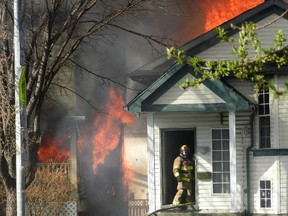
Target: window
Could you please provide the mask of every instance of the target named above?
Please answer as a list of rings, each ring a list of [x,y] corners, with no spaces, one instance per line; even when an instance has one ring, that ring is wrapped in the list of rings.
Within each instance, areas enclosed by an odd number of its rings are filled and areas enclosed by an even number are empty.
[[[212,160],[213,166],[212,164],[213,180],[213,193],[230,193],[230,163],[229,142],[229,130],[227,129],[213,129],[212,132]]]
[[[271,181],[267,180],[262,180],[264,181],[260,181],[260,207],[263,208],[270,208],[271,206]]]
[[[259,117],[259,137],[260,141],[259,146],[261,148],[269,148],[271,147],[270,136],[270,115],[269,96],[269,90],[263,90],[263,91],[259,93],[258,99]]]

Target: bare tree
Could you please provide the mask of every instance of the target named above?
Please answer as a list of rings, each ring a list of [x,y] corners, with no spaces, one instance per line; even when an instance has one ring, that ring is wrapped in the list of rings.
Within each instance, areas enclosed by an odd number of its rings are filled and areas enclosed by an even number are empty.
[[[1,180],[0,181],[0,214],[3,215],[4,215],[4,211],[5,211],[4,207],[6,202],[6,198],[4,186]]]
[[[135,16],[140,12],[152,7],[165,8],[165,5],[172,2],[165,0],[121,0],[117,1],[111,0],[45,0],[47,1],[21,0],[20,24],[25,30],[25,73],[27,84],[27,106],[26,110],[27,114],[28,130],[30,153],[30,165],[25,171],[26,187],[29,186],[35,177],[37,158],[37,153],[41,140],[41,113],[44,101],[49,89],[56,77],[63,72],[63,67],[75,64],[75,56],[80,52],[79,49],[82,44],[87,42],[87,39],[96,41],[105,36],[110,28],[115,28],[132,33],[136,33],[132,30],[120,25],[118,21],[124,17],[129,18]],[[16,215],[16,185],[15,162],[15,122],[14,77],[13,34],[13,1],[7,0],[0,0],[0,38],[0,111],[0,177],[3,182],[7,198],[6,203],[6,216],[12,216]],[[157,42],[162,45],[165,43],[159,38],[137,33],[138,36],[143,37],[151,43]]]
[[[35,179],[26,191],[26,205],[27,209],[26,212],[31,216],[54,215],[60,215],[61,211],[66,202],[72,201],[76,201],[75,190],[75,185],[72,184],[69,179],[69,172],[67,164],[66,165],[62,165],[55,163],[48,163],[38,167]],[[46,195],[49,194],[49,196]]]

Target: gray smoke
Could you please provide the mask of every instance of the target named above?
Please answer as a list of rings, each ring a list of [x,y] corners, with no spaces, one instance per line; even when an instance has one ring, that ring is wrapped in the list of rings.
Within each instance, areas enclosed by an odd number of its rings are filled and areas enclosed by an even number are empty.
[[[104,164],[99,166],[95,173],[92,167],[92,142],[91,138],[94,132],[92,124],[102,108],[102,104],[107,100],[109,88],[121,88],[124,92],[130,92],[131,95],[135,95],[141,88],[146,87],[133,83],[127,83],[127,74],[136,69],[165,54],[165,47],[155,44],[153,48],[146,40],[136,35],[111,27],[105,32],[105,37],[100,40],[86,40],[77,59],[78,63],[84,67],[89,71],[108,78],[122,85],[119,85],[93,75],[84,71],[79,68],[75,69],[77,73],[75,84],[76,89],[82,97],[99,110],[95,110],[81,98],[77,98],[77,107],[75,112],[77,115],[86,117],[84,128],[90,137],[85,142],[85,148],[79,156],[79,172],[81,180],[80,193],[81,198],[88,200],[88,216],[127,216],[127,202],[123,197],[127,195],[121,181],[122,176],[121,165],[121,144],[123,137],[121,137],[118,147],[107,157]],[[197,8],[197,0],[179,0],[180,7],[172,6],[167,9],[171,12],[164,13],[163,11],[147,11],[141,14],[133,20],[121,20],[117,25],[140,32],[147,35],[160,35],[173,36],[175,43],[169,45],[178,45],[184,43],[200,34],[202,27],[201,23],[203,16]],[[61,116],[69,115],[69,110],[59,106],[58,112],[51,112],[53,121],[50,121],[51,114],[47,120],[47,128],[53,129],[55,119],[59,121]],[[123,85],[133,89],[128,91]]]

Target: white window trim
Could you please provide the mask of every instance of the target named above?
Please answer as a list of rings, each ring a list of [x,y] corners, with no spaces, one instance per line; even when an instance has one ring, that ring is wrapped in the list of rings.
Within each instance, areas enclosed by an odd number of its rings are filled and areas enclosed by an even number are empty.
[[[258,129],[259,133],[258,131],[259,143],[258,141],[259,148],[263,149],[267,148],[268,149],[272,148],[271,127],[271,110],[272,112],[271,103],[271,97],[270,90],[268,90],[269,99],[268,103],[266,103],[266,100],[264,104],[268,104],[269,108],[269,114],[262,114],[260,115],[258,111]],[[270,138],[269,136],[270,140],[270,147],[262,147],[261,144],[260,127],[260,117],[269,117],[270,123]],[[257,100],[258,106],[259,104],[259,96],[263,94],[262,90],[258,95]]]
[[[213,177],[213,148],[212,135],[212,131],[215,130],[228,130],[229,132],[229,128],[227,127],[214,127],[210,129],[210,138],[211,154],[211,171],[212,175],[211,184],[211,195],[214,196],[221,196],[221,197],[225,196],[230,197],[230,193],[231,191],[228,193],[214,193],[213,190],[213,182],[214,184]],[[229,153],[230,151],[230,144],[229,146]],[[230,180],[230,185],[231,183],[231,178]],[[230,171],[229,172],[230,174]]]
[[[268,210],[272,209],[273,201],[273,181],[270,179],[260,179],[258,183],[258,186],[259,190],[258,188],[259,194],[258,200],[259,202],[259,208],[262,210],[266,210],[264,209]],[[262,181],[270,181],[271,198],[271,206],[269,207],[261,207],[261,202],[260,195],[261,197],[260,191],[261,193],[260,182]]]

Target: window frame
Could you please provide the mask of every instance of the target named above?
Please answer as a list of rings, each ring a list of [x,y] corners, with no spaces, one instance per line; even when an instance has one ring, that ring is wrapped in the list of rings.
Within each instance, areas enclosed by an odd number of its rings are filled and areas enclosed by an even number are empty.
[[[271,127],[270,108],[270,94],[269,89],[264,89],[258,93],[258,119],[259,139],[259,148],[271,148]]]
[[[271,209],[272,207],[272,181],[268,179],[264,180],[264,179],[259,181],[259,205],[261,209]],[[265,186],[264,188],[261,188],[261,182],[263,182]],[[263,199],[265,206],[262,206],[262,202],[261,202]],[[269,181],[269,188],[267,188],[267,184]],[[270,203],[267,203],[267,201],[270,201]],[[269,204],[270,204],[270,206],[266,206]],[[264,196],[263,194],[264,192]],[[270,197],[267,197],[268,196]]]
[[[215,195],[221,195],[230,194],[230,186],[231,182],[230,175],[230,145],[229,128],[212,128],[211,131],[211,151],[212,173],[212,194]],[[220,131],[221,137],[213,137],[213,132],[217,132],[215,131]],[[216,181],[215,178],[217,175],[220,179],[220,181]],[[226,131],[226,135],[224,138],[223,135],[223,131]],[[216,169],[216,168],[217,164],[221,166]],[[225,182],[225,178],[229,180]],[[214,188],[218,186],[220,186],[220,188]],[[216,189],[221,189],[217,192]],[[216,142],[218,142],[218,146],[217,144]],[[220,153],[220,155],[218,154],[216,153]],[[215,160],[215,156],[217,157]]]

